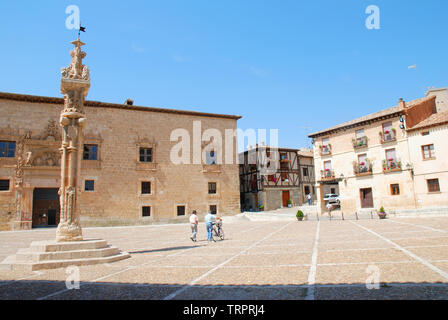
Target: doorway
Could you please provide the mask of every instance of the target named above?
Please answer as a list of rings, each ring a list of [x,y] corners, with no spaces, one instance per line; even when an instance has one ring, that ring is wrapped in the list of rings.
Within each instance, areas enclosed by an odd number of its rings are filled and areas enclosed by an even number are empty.
[[[373,195],[372,188],[367,188],[365,189],[360,189],[361,207],[362,208],[372,208],[374,207],[373,200]]]
[[[59,197],[57,188],[35,188],[33,194],[33,209],[32,228],[47,227],[55,227],[59,224],[60,218],[60,208]]]
[[[290,198],[290,192],[288,191],[283,191],[282,194],[282,201],[283,207],[288,207],[289,202]]]

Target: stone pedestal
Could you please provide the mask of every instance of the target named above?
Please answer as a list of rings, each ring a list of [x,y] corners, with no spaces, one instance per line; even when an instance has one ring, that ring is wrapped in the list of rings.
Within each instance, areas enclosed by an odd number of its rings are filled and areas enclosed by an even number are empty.
[[[105,240],[85,240],[77,242],[73,241],[69,242],[43,241],[33,242],[29,248],[19,250],[17,254],[6,258],[0,265],[0,270],[9,271],[32,271],[50,269],[65,268],[71,266],[80,266],[107,263],[109,263],[125,259],[130,257],[129,253],[124,252],[120,252],[118,248],[108,245]]]

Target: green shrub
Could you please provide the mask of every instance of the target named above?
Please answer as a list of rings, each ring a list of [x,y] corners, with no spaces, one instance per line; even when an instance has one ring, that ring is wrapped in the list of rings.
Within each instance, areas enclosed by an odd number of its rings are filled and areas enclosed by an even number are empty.
[[[296,215],[297,218],[303,218],[304,217],[304,213],[300,210],[299,209]]]
[[[385,213],[385,211],[384,207],[381,207],[379,211],[381,213]]]

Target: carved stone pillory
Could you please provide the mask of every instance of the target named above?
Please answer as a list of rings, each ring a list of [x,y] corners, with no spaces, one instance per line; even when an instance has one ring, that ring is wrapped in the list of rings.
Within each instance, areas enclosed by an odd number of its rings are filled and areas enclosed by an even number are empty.
[[[83,240],[82,231],[80,224],[80,213],[77,204],[80,183],[81,163],[83,148],[83,130],[85,126],[86,117],[84,109],[84,102],[90,88],[90,76],[88,67],[82,64],[82,60],[86,57],[86,53],[80,49],[84,44],[78,39],[72,43],[75,47],[71,52],[72,61],[69,67],[62,69],[61,92],[64,96],[64,107],[60,117],[60,124],[63,129],[62,135],[61,160],[61,187],[59,191],[61,208],[61,218],[56,235],[56,241],[60,242],[79,241]]]
[[[56,232],[56,241],[38,241],[32,242],[30,248],[20,250],[18,255],[8,256],[0,265],[0,270],[24,270],[31,271],[94,264],[109,263],[129,258],[129,253],[120,251],[117,247],[109,246],[106,240],[90,239],[83,239],[82,231],[80,223],[80,214],[77,202],[80,190],[82,152],[83,154],[83,131],[86,119],[84,108],[84,100],[90,88],[89,69],[81,63],[86,54],[80,50],[84,44],[78,39],[73,42],[75,49],[71,51],[72,61],[71,65],[67,68],[62,69],[61,92],[65,97],[64,108],[61,113],[60,122],[62,129],[62,145],[60,149],[61,169],[61,186],[59,190],[61,213],[60,223]],[[16,213],[20,218],[23,193],[23,169],[35,165],[52,166],[58,163],[59,153],[49,152],[46,148],[34,152],[25,150],[24,142],[31,138],[31,133],[27,133],[19,142],[17,147],[18,159],[16,167]],[[57,141],[58,133],[57,124],[50,121],[48,127],[38,139],[47,141],[51,137]],[[48,252],[53,253],[49,258]]]

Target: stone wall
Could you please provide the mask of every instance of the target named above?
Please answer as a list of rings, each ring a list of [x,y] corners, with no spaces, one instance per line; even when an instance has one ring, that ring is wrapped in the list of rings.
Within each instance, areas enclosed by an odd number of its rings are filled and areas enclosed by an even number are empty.
[[[221,172],[204,172],[203,165],[174,165],[170,160],[171,148],[179,142],[170,142],[171,131],[178,128],[186,128],[193,140],[193,121],[201,121],[202,132],[210,128],[218,129],[225,139],[224,129],[236,129],[236,119],[174,113],[154,112],[102,107],[92,107],[86,106],[87,124],[85,130],[85,144],[99,144],[99,159],[95,161],[83,161],[81,176],[83,188],[85,180],[95,180],[95,192],[81,192],[79,202],[82,218],[87,221],[120,221],[151,222],[174,220],[186,221],[189,212],[195,209],[202,213],[208,211],[210,205],[217,205],[219,214],[234,214],[240,211],[239,178],[238,165],[232,164],[219,166]],[[62,104],[38,103],[0,99],[0,109],[2,113],[0,120],[0,128],[12,128],[31,131],[33,137],[41,134],[51,120],[58,122]],[[10,209],[14,204],[15,195],[14,182],[14,163],[8,163],[12,159],[0,159],[0,178],[11,179],[11,190],[7,192],[0,192],[0,229],[9,229],[14,217]],[[29,196],[24,201],[32,202],[32,190],[36,187],[59,186],[60,171],[53,168],[31,169],[25,170],[24,183]],[[140,146],[154,148],[154,163],[150,165],[141,164],[138,160]],[[151,181],[152,195],[141,195],[141,181]],[[217,182],[217,195],[208,195],[208,182]],[[187,217],[177,217],[177,205],[186,205]],[[151,218],[142,218],[142,206],[151,206]],[[236,139],[233,140],[235,158],[236,156]],[[0,135],[1,140],[9,137]]]

